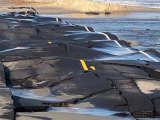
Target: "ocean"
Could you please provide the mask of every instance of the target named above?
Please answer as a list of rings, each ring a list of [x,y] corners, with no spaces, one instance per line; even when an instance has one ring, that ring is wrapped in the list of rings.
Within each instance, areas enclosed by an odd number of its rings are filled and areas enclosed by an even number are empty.
[[[109,32],[115,34],[120,40],[124,40],[128,41],[132,43],[132,47],[138,49],[143,50],[150,49],[154,49],[160,52],[160,14],[157,12],[132,12],[134,13],[119,14],[104,16],[92,16],[88,18],[63,18],[64,20],[69,22],[75,24],[92,27],[95,31],[105,32]]]
[[[153,8],[160,8],[160,0],[90,0],[93,1],[108,2],[121,4],[126,5],[139,6],[143,6]]]

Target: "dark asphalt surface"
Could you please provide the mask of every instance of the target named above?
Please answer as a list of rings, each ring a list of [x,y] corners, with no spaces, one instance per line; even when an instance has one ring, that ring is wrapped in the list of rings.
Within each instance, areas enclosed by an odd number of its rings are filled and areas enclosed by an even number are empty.
[[[68,117],[68,119],[87,119],[85,120],[98,119],[102,120],[109,119],[113,120],[120,119],[125,119],[148,118],[152,119],[160,117],[160,79],[160,53],[152,49],[148,49],[143,51],[133,48],[130,43],[124,40],[119,40],[117,36],[107,32],[95,32],[91,27],[81,26],[69,23],[57,18],[43,17],[35,14],[33,11],[18,13],[9,13],[0,15],[0,58],[2,68],[0,72],[2,86],[0,88],[1,92],[4,86],[5,91],[10,89],[12,93],[7,92],[7,96],[1,95],[3,101],[9,100],[8,102],[3,104],[4,107],[0,108],[1,113],[0,118],[9,119],[23,120],[27,119],[36,120],[42,119],[43,120],[60,120]],[[148,87],[144,87],[149,84],[153,83]],[[62,116],[57,115],[62,112]],[[12,95],[13,102],[11,99],[11,93]],[[55,117],[51,115],[55,113]],[[143,82],[143,85],[139,84]],[[15,114],[10,114],[14,112]]]

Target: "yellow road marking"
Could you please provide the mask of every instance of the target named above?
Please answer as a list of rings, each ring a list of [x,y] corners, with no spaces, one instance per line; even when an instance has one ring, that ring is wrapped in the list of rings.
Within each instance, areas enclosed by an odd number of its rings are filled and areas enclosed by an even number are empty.
[[[52,44],[52,42],[50,41],[48,41],[48,44]]]
[[[93,66],[90,66],[90,68],[94,71],[97,69]]]
[[[89,70],[84,60],[81,59],[80,61],[82,66],[84,70],[84,71],[88,71]]]

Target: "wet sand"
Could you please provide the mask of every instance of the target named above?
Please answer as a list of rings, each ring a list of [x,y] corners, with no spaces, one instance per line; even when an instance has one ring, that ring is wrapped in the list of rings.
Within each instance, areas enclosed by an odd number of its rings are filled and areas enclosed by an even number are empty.
[[[17,115],[21,116],[16,119],[19,120],[29,120],[27,119],[34,120],[38,120],[39,117],[40,118],[44,120],[50,120],[48,119],[55,120],[63,120],[61,119],[66,120],[73,120],[77,119],[78,120],[83,120],[81,119],[86,120],[133,120],[135,119],[121,118],[114,116],[116,117],[106,117],[100,116],[102,117],[93,116],[83,115],[67,113],[53,113],[51,114],[47,113],[43,113],[43,116],[42,113],[33,113],[29,115],[24,113],[20,113]],[[31,118],[35,118],[33,117],[37,118],[38,119],[33,119]],[[64,117],[61,116],[66,116]]]

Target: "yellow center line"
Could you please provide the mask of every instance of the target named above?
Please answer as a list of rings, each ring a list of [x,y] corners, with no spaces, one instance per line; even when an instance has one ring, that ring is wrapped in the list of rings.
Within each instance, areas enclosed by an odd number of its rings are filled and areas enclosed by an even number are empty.
[[[97,69],[93,66],[90,66],[90,68],[94,71]]]
[[[82,66],[84,70],[84,71],[88,71],[89,70],[87,66],[85,61],[81,59],[80,61]]]
[[[48,41],[48,44],[52,44],[52,42],[50,41]]]

